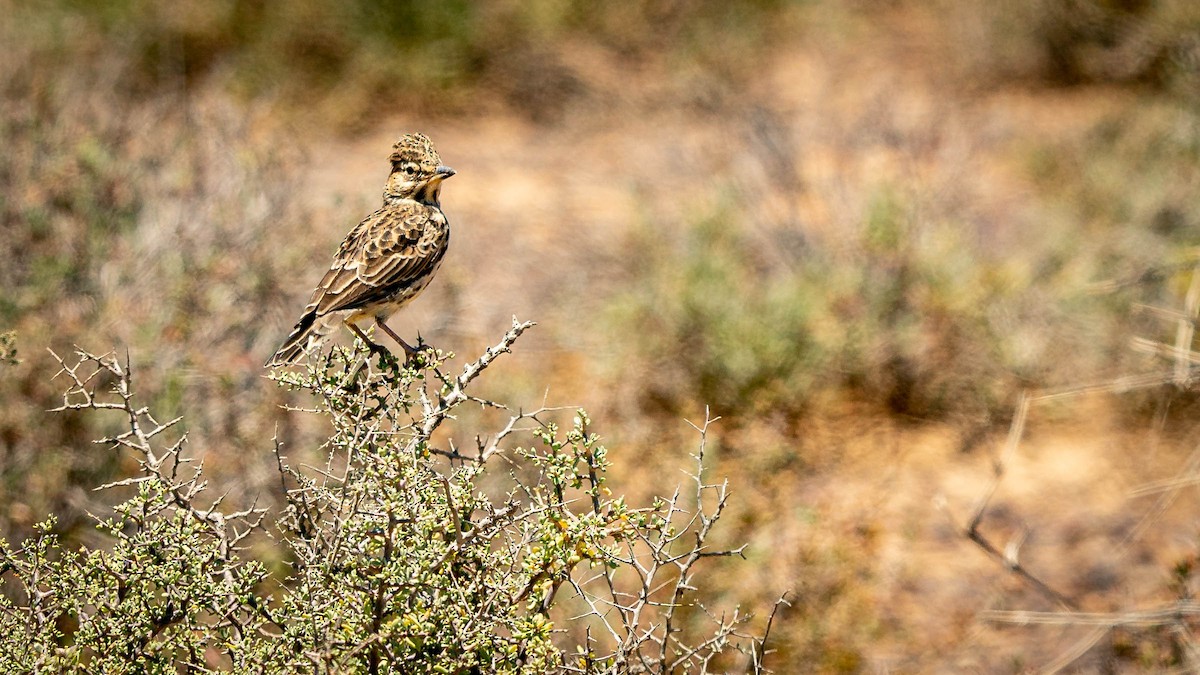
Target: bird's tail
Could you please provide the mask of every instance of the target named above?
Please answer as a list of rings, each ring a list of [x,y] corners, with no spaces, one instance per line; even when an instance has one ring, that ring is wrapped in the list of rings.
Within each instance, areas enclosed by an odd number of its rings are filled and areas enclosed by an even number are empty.
[[[296,325],[275,354],[266,362],[265,367],[283,366],[296,363],[305,353],[315,341],[319,341],[323,334],[323,324],[318,322],[315,310],[305,314]]]

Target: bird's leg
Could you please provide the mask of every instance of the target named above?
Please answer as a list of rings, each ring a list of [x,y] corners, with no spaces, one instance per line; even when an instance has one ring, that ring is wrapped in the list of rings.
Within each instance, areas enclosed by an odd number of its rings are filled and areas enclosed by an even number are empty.
[[[385,355],[391,356],[391,352],[381,345],[374,342],[356,325],[349,321],[344,321],[345,325],[360,339],[364,342],[372,353],[380,356]]]
[[[417,350],[411,346],[404,340],[388,327],[380,317],[375,317],[376,325],[386,333],[402,347],[406,354],[406,359],[411,360],[412,356],[416,354]]]

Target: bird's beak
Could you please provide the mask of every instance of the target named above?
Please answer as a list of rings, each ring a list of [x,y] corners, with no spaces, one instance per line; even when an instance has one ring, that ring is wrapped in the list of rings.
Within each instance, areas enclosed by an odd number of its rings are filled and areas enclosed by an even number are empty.
[[[457,173],[455,170],[447,166],[441,165],[443,166],[438,166],[435,172],[435,177],[442,179],[445,179],[453,176]]]

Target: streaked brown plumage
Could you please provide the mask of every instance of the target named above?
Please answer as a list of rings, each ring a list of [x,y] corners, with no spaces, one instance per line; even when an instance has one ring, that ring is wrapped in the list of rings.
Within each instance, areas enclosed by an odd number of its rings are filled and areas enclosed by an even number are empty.
[[[394,312],[416,297],[428,284],[443,260],[449,241],[448,222],[439,205],[441,182],[456,172],[440,163],[440,158],[429,139],[420,133],[403,136],[395,145],[390,159],[393,167],[384,190],[384,205],[362,221],[349,233],[337,251],[331,266],[314,291],[302,317],[277,352],[267,363],[267,367],[294,363],[341,321],[374,349],[378,349],[355,324],[369,318],[411,354],[412,348],[387,327],[384,321]]]

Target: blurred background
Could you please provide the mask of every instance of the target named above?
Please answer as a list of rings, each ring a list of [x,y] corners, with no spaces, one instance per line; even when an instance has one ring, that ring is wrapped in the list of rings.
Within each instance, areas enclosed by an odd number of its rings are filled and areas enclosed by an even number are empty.
[[[500,337],[514,315],[540,324],[484,384],[487,393],[514,406],[583,405],[613,451],[614,489],[636,499],[670,490],[683,474],[707,405],[716,417],[711,478],[728,477],[733,495],[723,541],[749,544],[746,561],[711,561],[710,604],[763,612],[785,590],[793,602],[774,625],[779,672],[1016,672],[1058,666],[1080,671],[1149,672],[1195,667],[1187,625],[1101,631],[1075,626],[1018,627],[981,620],[981,610],[1058,608],[964,539],[960,528],[986,487],[1020,394],[1163,373],[1162,386],[1077,393],[1033,408],[1026,435],[981,526],[997,543],[1024,536],[1020,561],[1086,611],[1129,612],[1192,597],[1197,546],[1194,491],[1196,397],[1187,375],[1168,383],[1179,352],[1190,358],[1200,227],[1200,5],[1189,0],[725,1],[720,0],[344,2],[0,0],[0,332],[14,331],[19,364],[0,370],[0,535],[19,542],[47,512],[76,540],[92,541],[89,513],[103,508],[90,487],[131,471],[116,454],[89,443],[120,420],[44,412],[62,402],[50,349],[128,352],[142,399],[163,417],[184,415],[191,445],[220,491],[275,504],[273,433],[296,453],[320,454],[321,423],[279,408],[294,401],[264,378],[263,363],[291,327],[345,232],[379,204],[391,144],[401,133],[424,131],[458,174],[442,193],[454,233],[448,260],[423,296],[389,323],[397,332],[469,358]]]

